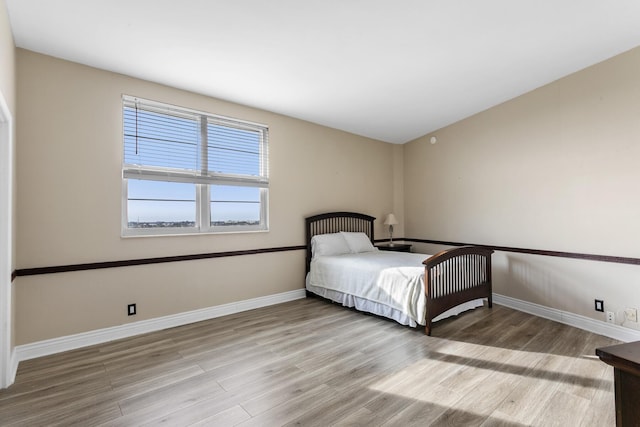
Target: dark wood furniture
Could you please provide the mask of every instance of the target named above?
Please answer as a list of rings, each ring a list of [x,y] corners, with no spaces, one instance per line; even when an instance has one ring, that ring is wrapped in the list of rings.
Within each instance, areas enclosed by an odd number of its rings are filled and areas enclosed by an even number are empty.
[[[482,247],[468,246],[463,246],[442,251],[430,257],[423,262],[425,266],[426,319],[425,329],[426,335],[431,335],[432,325],[432,320],[439,315],[452,308],[465,302],[481,298],[488,298],[488,307],[492,307],[492,291],[491,258],[493,250]],[[312,257],[311,244],[312,237],[319,234],[333,233],[342,231],[363,232],[374,242],[374,217],[360,213],[346,212],[330,212],[305,218],[306,228],[306,244],[307,248],[306,263],[306,271],[309,272]]]
[[[388,251],[403,252],[411,252],[411,249],[412,245],[410,244],[403,244],[395,243],[391,244],[387,243],[382,243],[374,245],[380,250]]]
[[[640,341],[596,349],[596,355],[604,362],[614,367],[615,400],[616,420],[617,427],[626,426],[640,426]]]

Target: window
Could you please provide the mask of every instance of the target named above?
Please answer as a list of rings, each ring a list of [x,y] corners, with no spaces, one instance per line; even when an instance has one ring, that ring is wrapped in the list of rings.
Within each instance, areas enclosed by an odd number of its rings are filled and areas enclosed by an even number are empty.
[[[132,97],[123,96],[123,235],[181,234],[207,232],[255,231],[268,229],[268,130],[266,126],[218,116]]]

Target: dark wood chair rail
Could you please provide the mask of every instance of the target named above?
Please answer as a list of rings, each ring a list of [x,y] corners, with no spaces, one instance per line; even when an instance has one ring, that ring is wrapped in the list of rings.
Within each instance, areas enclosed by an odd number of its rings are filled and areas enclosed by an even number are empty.
[[[306,245],[293,246],[221,252],[137,259],[88,263],[18,269],[12,271],[11,276],[12,283],[17,277],[25,276],[97,269],[122,267],[170,262],[185,261],[232,256],[250,255],[255,254],[288,251],[294,251],[307,249]],[[481,247],[496,251],[565,258],[614,263],[640,265],[640,258],[625,257],[567,252],[488,245],[415,238],[395,238],[399,241],[432,244],[448,246],[470,246]],[[385,242],[385,239],[371,239],[376,243]]]

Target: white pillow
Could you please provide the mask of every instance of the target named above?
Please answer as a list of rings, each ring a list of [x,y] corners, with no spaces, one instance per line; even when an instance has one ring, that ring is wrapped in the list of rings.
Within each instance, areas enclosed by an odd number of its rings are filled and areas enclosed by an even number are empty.
[[[313,236],[311,241],[312,247],[312,258],[323,256],[338,255],[352,253],[344,237],[339,233],[331,233],[329,234],[322,234]]]
[[[361,232],[340,232],[346,241],[350,249],[351,253],[372,252],[378,250],[373,245],[369,237],[365,233]]]

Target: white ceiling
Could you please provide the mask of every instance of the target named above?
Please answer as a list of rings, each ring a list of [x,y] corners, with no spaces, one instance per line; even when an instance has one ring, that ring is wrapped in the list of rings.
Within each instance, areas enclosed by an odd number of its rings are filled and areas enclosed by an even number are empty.
[[[625,0],[233,0],[6,0],[16,45],[29,50],[267,110],[392,143],[404,143],[593,64],[640,45],[640,0]]]

